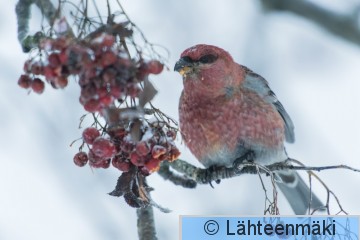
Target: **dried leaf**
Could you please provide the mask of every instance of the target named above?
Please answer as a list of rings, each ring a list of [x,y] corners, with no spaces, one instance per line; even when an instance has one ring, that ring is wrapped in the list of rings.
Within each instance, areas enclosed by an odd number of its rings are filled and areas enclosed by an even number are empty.
[[[122,173],[117,182],[115,189],[109,195],[118,197],[123,196],[128,205],[135,208],[145,207],[150,205],[157,208],[161,211],[165,213],[171,212],[166,208],[162,207],[156,203],[151,199],[150,192],[154,189],[147,185],[145,177],[137,172],[137,168],[133,168],[128,172]]]
[[[118,179],[115,189],[111,192],[110,191],[109,195],[118,197],[122,196],[126,193],[130,192],[135,180],[134,175],[134,169],[133,169],[128,172],[123,172],[121,176]]]
[[[139,105],[142,109],[146,104],[146,103],[150,102],[154,97],[157,93],[157,91],[151,82],[147,79],[145,79],[144,82],[144,88],[142,92],[139,97]]]

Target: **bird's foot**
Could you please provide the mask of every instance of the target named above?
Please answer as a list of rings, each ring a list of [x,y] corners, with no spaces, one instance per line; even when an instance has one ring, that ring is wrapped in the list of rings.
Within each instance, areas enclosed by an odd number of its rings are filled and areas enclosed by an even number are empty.
[[[234,161],[233,166],[235,168],[239,171],[241,171],[248,163],[252,163],[254,162],[255,154],[254,152],[250,150],[251,151],[246,152],[245,154],[238,158]]]
[[[214,187],[212,183],[212,176],[214,172],[221,171],[219,170],[223,169],[223,167],[215,166],[217,165],[213,165],[209,167],[210,168],[205,169],[205,172],[204,177],[202,181],[202,182],[206,183],[210,183],[209,184],[213,189]],[[218,184],[222,181],[219,179],[218,179],[214,181],[216,182],[214,183]]]

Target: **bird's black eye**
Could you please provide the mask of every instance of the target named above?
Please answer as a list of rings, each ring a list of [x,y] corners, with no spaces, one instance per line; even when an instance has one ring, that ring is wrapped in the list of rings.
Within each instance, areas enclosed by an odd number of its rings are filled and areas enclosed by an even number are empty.
[[[182,60],[189,63],[192,63],[194,61],[188,56],[184,56],[186,57],[182,57]]]
[[[204,64],[212,63],[215,62],[216,58],[217,60],[217,56],[211,54],[207,54],[209,55],[202,56],[198,61]]]

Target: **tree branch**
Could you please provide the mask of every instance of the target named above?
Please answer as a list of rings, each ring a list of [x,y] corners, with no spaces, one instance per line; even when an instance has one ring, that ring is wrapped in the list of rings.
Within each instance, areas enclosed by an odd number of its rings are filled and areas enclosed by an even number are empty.
[[[137,209],[137,215],[138,219],[137,221],[137,225],[139,240],[157,240],[156,234],[154,217],[153,213],[153,209],[150,205],[146,207]]]
[[[350,170],[356,172],[360,172],[360,169],[356,169],[345,165],[321,166],[320,167],[306,166],[296,166],[288,164],[288,162],[299,162],[293,159],[288,159],[288,161],[277,163],[263,167],[258,168],[259,165],[250,162],[242,164],[229,168],[224,167],[220,167],[214,168],[210,170],[208,169],[198,168],[184,161],[184,160],[179,159],[171,163],[165,162],[164,163],[180,173],[200,184],[207,184],[212,181],[217,181],[217,180],[230,178],[242,175],[243,174],[257,174],[259,173],[268,175],[272,172],[280,170],[293,170],[316,171],[320,171],[334,169],[345,169]]]
[[[312,21],[334,35],[342,38],[359,46],[360,46],[360,27],[359,20],[360,10],[360,6],[356,7],[354,11],[347,14],[341,14],[328,10],[317,5],[309,1],[303,0],[292,1],[284,0],[261,0],[262,4],[265,9],[273,11],[287,11]]]
[[[35,4],[41,11],[41,12],[50,25],[52,25],[59,12],[49,0],[19,0],[17,4],[15,9],[17,18],[18,26],[17,33],[18,31],[18,40],[23,48],[23,52],[28,52],[33,47],[34,41],[37,42],[36,39],[33,39],[26,41],[29,36],[28,35],[29,26],[29,22],[31,15],[30,9],[32,4]],[[69,30],[68,34],[73,37],[74,34],[70,25],[66,22]]]
[[[183,186],[181,187],[188,188],[195,188],[197,184],[194,180],[187,178],[187,177],[176,174],[170,170],[170,166],[169,166],[168,162],[162,162],[162,163],[158,172],[158,173],[164,180],[168,180],[172,182],[173,184]]]

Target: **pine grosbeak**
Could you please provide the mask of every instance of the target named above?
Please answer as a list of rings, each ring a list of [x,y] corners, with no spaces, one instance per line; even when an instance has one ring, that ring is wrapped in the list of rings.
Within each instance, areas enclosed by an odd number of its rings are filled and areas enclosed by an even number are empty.
[[[174,70],[179,72],[183,77],[184,88],[180,100],[179,106],[180,128],[184,142],[197,159],[206,167],[217,166],[232,166],[234,161],[252,152],[254,162],[264,165],[285,161],[288,157],[284,147],[284,141],[291,143],[295,141],[293,123],[283,106],[278,100],[265,79],[244,66],[235,63],[229,53],[218,47],[201,44],[187,49],[181,54],[181,58],[176,64]],[[278,171],[278,175],[282,180],[278,184],[296,214],[305,214],[310,202],[310,189],[295,171]],[[311,207],[316,208],[323,206],[320,200],[313,193]]]

